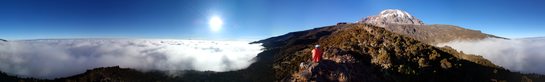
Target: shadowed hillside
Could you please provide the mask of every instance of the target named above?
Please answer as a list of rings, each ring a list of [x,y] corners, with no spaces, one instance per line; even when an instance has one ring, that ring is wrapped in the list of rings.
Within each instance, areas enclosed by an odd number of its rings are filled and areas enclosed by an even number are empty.
[[[204,82],[202,81],[209,82],[241,82],[241,81],[245,82],[268,81],[273,81],[266,78],[273,78],[268,74],[261,72],[254,71],[256,72],[244,71],[244,70],[225,72],[201,71],[180,71],[173,73],[173,74],[161,71],[150,71],[144,72],[133,69],[127,68],[121,68],[116,66],[114,67],[107,67],[97,68],[89,70],[84,73],[68,77],[60,78],[49,80],[44,79],[26,78],[22,78],[8,75],[4,73],[0,73],[0,81],[5,82],[37,82],[35,81],[44,82],[124,82],[122,81],[131,82]],[[269,76],[267,77],[258,77],[260,76]],[[257,73],[263,73],[258,75]]]

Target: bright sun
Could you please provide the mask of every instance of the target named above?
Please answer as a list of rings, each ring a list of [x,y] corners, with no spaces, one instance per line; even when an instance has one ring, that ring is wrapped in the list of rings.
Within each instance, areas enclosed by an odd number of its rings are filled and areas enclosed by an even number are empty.
[[[222,27],[223,23],[222,19],[218,16],[212,16],[214,17],[210,18],[208,23],[210,27],[211,31],[216,32],[220,31]]]

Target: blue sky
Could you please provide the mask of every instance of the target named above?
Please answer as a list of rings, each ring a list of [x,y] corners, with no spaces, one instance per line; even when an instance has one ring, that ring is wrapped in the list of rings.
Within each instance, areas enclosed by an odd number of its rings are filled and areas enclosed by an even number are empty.
[[[365,17],[378,14],[383,9],[399,9],[404,10],[428,24],[447,24],[460,26],[503,37],[514,38],[534,37],[545,36],[545,5],[543,0],[228,0],[110,0],[1,0],[0,5],[0,38],[7,39],[36,39],[59,38],[148,38],[181,39],[228,40],[256,40],[279,35],[294,31],[299,31],[322,26],[333,25],[339,22],[353,22]],[[220,31],[211,31],[208,21],[213,16],[219,16],[224,22]]]

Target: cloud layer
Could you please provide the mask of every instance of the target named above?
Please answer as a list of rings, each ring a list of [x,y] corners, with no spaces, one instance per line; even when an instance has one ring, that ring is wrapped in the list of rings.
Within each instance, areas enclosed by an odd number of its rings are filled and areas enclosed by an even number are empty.
[[[534,38],[514,39],[508,40],[504,39],[490,38],[476,41],[455,41],[437,45],[440,46],[446,46],[444,45],[450,46],[455,49],[463,51],[465,53],[480,55],[496,64],[513,71],[517,71],[525,73],[534,73],[545,74],[545,38]]]
[[[0,42],[0,70],[9,74],[26,77],[44,78],[49,79],[69,76],[85,72],[86,70],[99,67],[116,66],[139,69],[137,70],[160,70],[164,71],[183,70],[217,71],[219,72],[243,69],[253,63],[253,58],[261,51],[262,47],[260,44],[248,44],[248,42],[236,41],[210,41],[188,40],[140,40],[118,39],[80,39],[70,40],[28,40],[20,41]]]

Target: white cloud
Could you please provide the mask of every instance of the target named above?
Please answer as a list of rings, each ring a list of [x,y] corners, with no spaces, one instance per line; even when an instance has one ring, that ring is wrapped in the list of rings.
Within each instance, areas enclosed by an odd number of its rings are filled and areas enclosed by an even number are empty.
[[[473,41],[455,41],[437,45],[442,46],[448,45],[455,49],[463,51],[465,53],[480,55],[496,64],[513,71],[517,71],[525,73],[534,73],[545,74],[545,38],[534,38],[514,39],[510,40],[494,38],[488,38],[483,40]]]
[[[159,70],[166,71],[181,70],[218,71],[218,72],[244,69],[252,63],[255,56],[263,50],[261,44],[249,44],[243,41],[211,41],[189,40],[143,40],[121,39],[80,39],[68,40],[28,40],[20,41],[0,42],[0,71],[13,75],[28,77],[44,78],[49,79],[69,76],[85,72],[86,70],[99,67],[116,66],[131,68],[145,71],[148,70]]]

